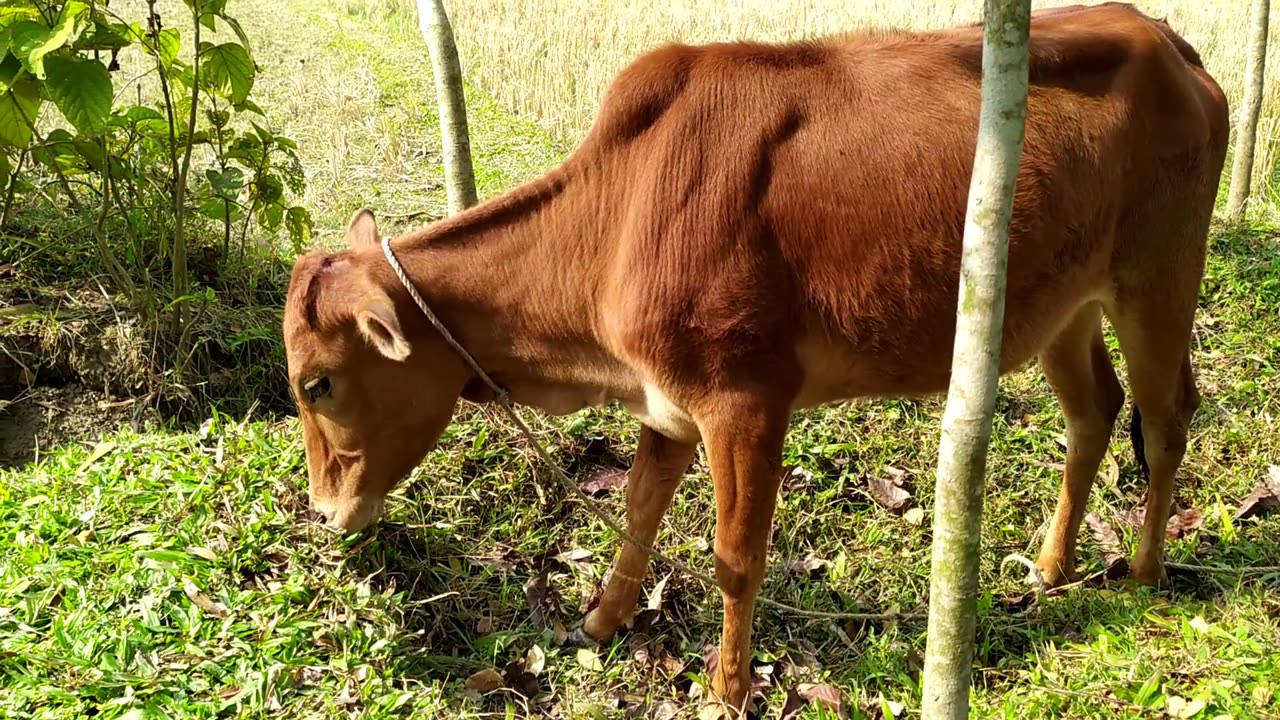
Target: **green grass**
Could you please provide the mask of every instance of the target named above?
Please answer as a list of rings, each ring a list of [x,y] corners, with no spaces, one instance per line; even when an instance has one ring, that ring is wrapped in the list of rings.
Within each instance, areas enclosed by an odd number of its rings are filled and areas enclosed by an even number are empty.
[[[305,474],[297,423],[217,416],[201,430],[112,431],[102,440],[70,443],[30,465],[0,472],[0,716],[18,718],[654,717],[673,707],[683,719],[697,716],[696,689],[707,680],[703,649],[719,640],[719,593],[677,574],[667,579],[658,617],[644,632],[624,633],[592,659],[557,643],[557,626],[574,627],[618,547],[615,537],[562,490],[501,415],[467,405],[425,463],[392,495],[387,518],[369,531],[341,539],[304,522]],[[1133,717],[1181,707],[1198,717],[1275,718],[1280,685],[1280,574],[1207,573],[1177,577],[1172,591],[1090,586],[1023,604],[1022,569],[999,567],[1009,552],[1034,556],[1058,490],[1064,431],[1061,414],[1038,367],[1031,367],[1001,382],[984,515],[975,718]],[[415,26],[400,15],[324,8],[293,0],[281,7],[241,8],[265,69],[262,106],[301,144],[323,246],[341,242],[341,223],[362,203],[382,214],[443,209],[432,87]],[[785,453],[793,472],[779,509],[765,592],[775,599],[823,611],[921,607],[928,589],[931,485],[943,399],[848,404],[796,415]],[[1193,354],[1204,396],[1177,491],[1179,504],[1203,511],[1204,525],[1168,545],[1173,562],[1229,567],[1280,565],[1280,513],[1234,523],[1230,514],[1280,457],[1280,238],[1275,231],[1215,228]],[[755,624],[759,665],[773,668],[764,703],[773,718],[800,682],[838,687],[850,717],[880,717],[882,699],[918,717],[922,622],[838,624],[802,620],[762,607]],[[490,195],[548,167],[567,150],[472,92],[471,119],[482,194]],[[575,478],[629,464],[638,425],[615,406],[553,420],[524,414]],[[664,550],[710,571],[714,497],[704,458],[684,482],[658,541]],[[1136,531],[1122,520],[1143,494],[1124,433],[1118,431],[1089,507],[1117,530],[1128,552],[1136,546]],[[535,645],[547,656],[533,699],[505,690],[472,697],[463,686],[468,675],[523,659]],[[926,518],[918,526],[877,506],[865,493],[864,477],[890,475],[899,469]],[[1103,569],[1102,553],[1085,531],[1080,558],[1086,572]],[[810,554],[830,564],[801,576],[785,566]],[[615,517],[623,515],[622,493],[614,491],[601,500]],[[646,592],[669,573],[658,564],[646,581]],[[832,717],[811,705],[800,718]],[[284,21],[295,33],[268,32]]]

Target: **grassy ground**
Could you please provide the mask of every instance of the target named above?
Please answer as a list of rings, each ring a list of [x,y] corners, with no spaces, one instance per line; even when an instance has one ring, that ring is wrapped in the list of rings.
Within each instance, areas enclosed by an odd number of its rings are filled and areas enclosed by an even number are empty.
[[[388,519],[366,533],[337,539],[302,522],[306,476],[296,423],[217,416],[197,432],[111,431],[99,442],[73,443],[27,466],[0,474],[0,715],[25,718],[276,717],[696,717],[698,688],[707,681],[704,648],[719,638],[719,594],[657,566],[645,584],[659,613],[593,655],[559,644],[559,629],[578,622],[617,546],[613,536],[563,492],[501,417],[467,405],[432,456],[393,494]],[[1170,592],[1092,586],[1027,603],[1017,567],[999,569],[1007,553],[1034,554],[1057,492],[1063,453],[1063,421],[1039,369],[1032,367],[1002,382],[983,531],[982,585],[973,715],[1002,718],[1143,716],[1273,718],[1280,689],[1280,573],[1182,573]],[[430,74],[412,22],[375,4],[289,2],[240,8],[265,69],[262,104],[303,149],[322,245],[337,242],[342,221],[361,203],[384,214],[442,209]],[[792,470],[778,514],[766,594],[785,602],[823,610],[918,608],[927,593],[932,467],[943,403],[938,399],[846,405],[797,415],[786,451]],[[1214,236],[1196,336],[1195,358],[1205,399],[1180,478],[1178,503],[1201,513],[1202,523],[1168,545],[1171,560],[1199,566],[1280,566],[1280,514],[1234,521],[1234,509],[1279,461],[1280,243],[1274,231],[1217,231]],[[804,621],[764,609],[757,615],[756,640],[767,717],[776,717],[801,684],[831,685],[849,718],[918,715],[922,622],[855,625]],[[472,118],[481,190],[488,195],[551,165],[566,149],[473,91]],[[551,422],[525,414],[575,477],[588,481],[626,467],[635,445],[637,424],[612,407]],[[712,492],[705,462],[684,483],[659,541],[664,548],[703,570],[711,568]],[[1143,494],[1127,442],[1118,434],[1089,507],[1130,551],[1137,531],[1126,519]],[[870,498],[868,481],[899,476],[924,515],[890,513]],[[488,668],[507,673],[511,689],[469,694],[465,679]],[[1110,539],[1086,532],[1081,559],[1086,571],[1102,570]],[[617,517],[623,492],[615,487],[600,499]],[[798,717],[833,717],[813,704]]]

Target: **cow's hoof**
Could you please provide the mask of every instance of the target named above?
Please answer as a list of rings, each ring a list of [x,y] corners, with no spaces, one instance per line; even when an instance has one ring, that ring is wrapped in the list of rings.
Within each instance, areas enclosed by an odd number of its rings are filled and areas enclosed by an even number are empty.
[[[601,645],[601,642],[587,634],[582,627],[578,627],[569,633],[566,639],[566,645],[579,648],[595,648]]]

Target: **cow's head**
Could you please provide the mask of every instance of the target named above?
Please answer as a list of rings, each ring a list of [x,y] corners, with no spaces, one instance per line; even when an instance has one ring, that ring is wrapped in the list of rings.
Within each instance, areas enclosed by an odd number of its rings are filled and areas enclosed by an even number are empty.
[[[381,515],[387,493],[424,458],[448,424],[469,374],[464,363],[430,326],[400,284],[380,248],[375,218],[366,209],[355,213],[347,228],[348,250],[334,254],[313,254],[300,258],[295,265],[287,295],[283,325],[290,385],[298,406],[307,457],[310,506],[332,528],[350,532],[364,528]]]

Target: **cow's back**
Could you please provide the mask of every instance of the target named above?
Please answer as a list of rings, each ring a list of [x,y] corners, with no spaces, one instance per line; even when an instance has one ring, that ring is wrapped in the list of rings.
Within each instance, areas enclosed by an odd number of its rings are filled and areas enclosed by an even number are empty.
[[[625,72],[610,95],[650,93],[642,118],[608,105],[591,141],[607,145],[612,113],[629,119],[623,151],[631,172],[621,202],[628,210],[615,260],[614,299],[623,301],[626,328],[647,336],[699,332],[721,342],[747,326],[833,364],[832,377],[855,378],[882,391],[923,392],[939,389],[948,369],[953,329],[956,298],[962,233],[980,108],[981,28],[973,27],[930,33],[878,32],[785,47],[744,43],[665,49],[637,64],[649,82],[628,84]],[[1117,244],[1138,241],[1115,232],[1135,203],[1160,203],[1151,188],[1193,186],[1202,197],[1218,142],[1225,142],[1225,104],[1220,91],[1159,25],[1127,7],[1117,5],[1051,15],[1034,21],[1027,126],[1010,235],[1008,297],[1029,299],[1006,309],[1007,364],[1021,364],[1087,295],[1106,293]],[[831,391],[859,393],[856,386]]]

